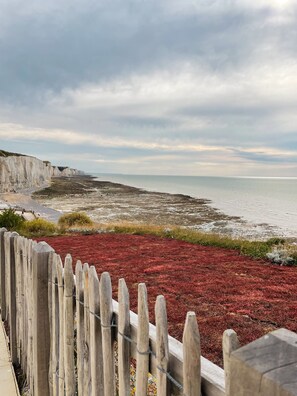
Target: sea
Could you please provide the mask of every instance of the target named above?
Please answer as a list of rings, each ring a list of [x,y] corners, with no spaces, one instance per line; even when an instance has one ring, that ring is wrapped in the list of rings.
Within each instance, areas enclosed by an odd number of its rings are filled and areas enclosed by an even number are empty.
[[[231,216],[238,216],[250,223],[257,224],[265,224],[275,229],[276,233],[289,237],[297,237],[297,178],[293,177],[282,178],[274,177],[219,177],[197,176],[176,176],[142,175],[108,174],[96,173],[92,175],[99,179],[123,184],[140,188],[151,191],[188,195],[194,197],[207,199],[211,200],[210,205]]]

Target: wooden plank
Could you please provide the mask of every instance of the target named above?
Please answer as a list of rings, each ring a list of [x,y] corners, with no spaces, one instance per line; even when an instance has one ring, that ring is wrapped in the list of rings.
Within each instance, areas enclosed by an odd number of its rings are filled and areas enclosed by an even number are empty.
[[[17,365],[18,361],[17,344],[17,321],[16,316],[17,312],[16,311],[17,307],[16,286],[16,272],[15,249],[15,240],[19,235],[15,232],[10,233],[9,242],[10,259],[9,260],[9,300],[8,298],[9,306],[9,325],[10,333],[9,331],[10,346],[11,360],[13,365]]]
[[[90,326],[89,303],[89,280],[88,276],[89,266],[87,263],[84,263],[83,268],[84,290],[84,391],[83,396],[89,396],[91,393],[91,379],[90,368],[91,370],[90,363]]]
[[[74,309],[73,305],[74,293],[74,280],[72,266],[72,260],[71,255],[67,254],[65,259],[64,272],[64,352],[65,392],[66,396],[75,396],[75,379],[74,356]]]
[[[50,396],[54,395],[53,394],[53,378],[52,374],[53,368],[53,350],[54,348],[53,343],[52,322],[53,320],[52,315],[53,311],[52,306],[52,291],[53,287],[52,280],[52,276],[54,261],[54,257],[55,253],[52,251],[49,255],[48,276],[48,301],[49,317],[49,321],[50,343],[50,350],[49,371],[49,390]]]
[[[104,381],[104,396],[113,396],[115,393],[115,384],[114,363],[114,359],[113,342],[111,329],[112,315],[112,290],[111,281],[109,273],[105,272],[101,274],[100,283],[100,311],[101,317],[102,339],[102,346],[104,361],[103,369]]]
[[[223,360],[224,364],[225,382],[225,390],[226,396],[231,396],[230,389],[230,359],[231,353],[238,349],[240,346],[239,341],[237,335],[235,331],[231,329],[224,330],[223,337],[222,345],[223,349]]]
[[[230,394],[246,396],[252,395],[267,396],[296,396],[297,382],[296,372],[297,352],[297,334],[285,329],[280,329],[270,333],[255,341],[231,353],[230,364]]]
[[[202,356],[201,357],[201,372],[202,394],[209,396],[225,396],[225,385],[224,372],[221,368]],[[183,383],[183,344],[169,335],[169,357],[170,373],[179,383]],[[135,344],[137,340],[138,328],[138,317],[135,312],[130,311],[130,335],[132,340],[131,347],[131,357],[137,360],[137,351]],[[149,328],[149,338],[151,349],[156,353],[156,327],[150,323]],[[150,371],[155,377],[157,373],[156,364],[156,359],[150,354]],[[119,305],[117,301],[113,300],[113,309],[115,322],[118,323]],[[175,388],[170,391],[175,392]]]
[[[8,321],[9,323],[9,306],[10,286],[10,257],[11,259],[10,250],[10,240],[11,232],[6,232],[4,235],[4,239],[5,259],[5,285],[6,283],[5,291],[6,311],[6,315],[4,320]]]
[[[148,373],[149,363],[149,318],[147,298],[147,292],[146,285],[142,283],[138,285],[138,320],[137,343],[137,359],[136,382],[136,396],[145,396],[147,393]]]
[[[78,396],[83,396],[84,384],[84,323],[84,304],[83,306],[84,301],[83,282],[83,272],[82,265],[81,261],[77,261],[75,270],[76,282],[76,311],[77,333],[77,378]]]
[[[59,361],[58,370],[57,374],[59,382],[58,391],[59,396],[64,395],[65,387],[64,364],[64,274],[62,262],[60,256],[57,256],[56,267],[57,276],[58,282],[58,288],[59,310],[59,356],[58,363]]]
[[[130,338],[130,304],[128,288],[124,279],[119,279],[118,286],[119,313],[118,322],[118,365],[119,387],[119,396],[130,396],[130,343],[125,337]]]
[[[166,302],[164,296],[161,295],[157,297],[155,307],[156,329],[156,349],[157,371],[157,396],[165,396],[169,395],[170,389],[170,383],[168,383],[166,373],[168,372],[169,360],[168,333]]]
[[[1,228],[0,231],[0,283],[1,297],[0,295],[1,301],[1,319],[3,322],[6,318],[6,276],[5,255],[5,250],[4,235],[7,230],[5,228]]]
[[[186,395],[191,396],[200,396],[201,392],[201,368],[200,359],[201,355],[200,342],[200,338],[196,316],[194,312],[188,312],[187,314],[185,326],[183,336],[183,391]]]
[[[49,369],[50,347],[49,319],[48,300],[48,265],[49,253],[54,250],[49,245],[44,242],[40,242],[33,248],[33,304],[34,308],[33,313],[33,337],[34,385],[34,396],[49,396]]]
[[[52,263],[52,279],[51,277],[52,283],[52,333],[51,331],[52,337],[52,366],[51,364],[52,372],[52,382],[53,386],[52,388],[53,396],[59,396],[59,379],[57,374],[59,369],[59,293],[57,271],[57,266],[58,256],[54,252]]]
[[[89,299],[90,321],[90,354],[91,376],[91,395],[94,396],[100,395],[104,395],[103,361],[102,342],[102,336],[100,318],[100,299],[99,295],[100,291],[99,286],[99,282],[95,267],[91,266],[89,270]]]

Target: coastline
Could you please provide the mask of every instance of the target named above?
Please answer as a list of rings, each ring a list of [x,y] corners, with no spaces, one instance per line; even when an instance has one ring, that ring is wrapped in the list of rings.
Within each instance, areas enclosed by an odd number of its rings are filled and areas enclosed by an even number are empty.
[[[149,191],[143,189],[105,180],[97,180],[95,176],[85,175],[53,178],[50,186],[32,193],[32,199],[44,208],[54,210],[57,215],[67,212],[80,211],[85,212],[98,224],[123,223],[146,224],[170,227],[175,226],[184,227],[204,232],[209,232],[236,238],[242,238],[252,240],[264,240],[276,236],[284,236],[274,227],[264,224],[255,224],[248,222],[237,216],[229,216],[213,207],[209,199],[194,198],[188,195]]]

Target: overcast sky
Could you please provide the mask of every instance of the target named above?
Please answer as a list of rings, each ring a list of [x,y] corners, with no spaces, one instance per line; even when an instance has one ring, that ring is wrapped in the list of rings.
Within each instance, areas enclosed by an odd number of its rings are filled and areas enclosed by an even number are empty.
[[[297,176],[297,0],[42,0],[0,0],[0,148],[32,155],[59,165],[68,165],[92,172],[193,175],[214,175]]]

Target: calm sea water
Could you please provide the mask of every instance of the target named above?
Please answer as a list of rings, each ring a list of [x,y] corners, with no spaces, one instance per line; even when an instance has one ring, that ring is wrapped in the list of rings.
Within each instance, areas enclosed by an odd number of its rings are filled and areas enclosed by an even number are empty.
[[[234,177],[211,177],[189,176],[166,176],[132,175],[106,174],[93,174],[100,180],[107,180],[141,188],[152,191],[174,193],[178,193],[200,198],[206,198],[212,200],[211,205],[229,215],[235,216],[239,216],[248,221],[257,224],[266,223],[272,226],[277,227],[287,236],[297,236],[297,178],[256,178]]]

